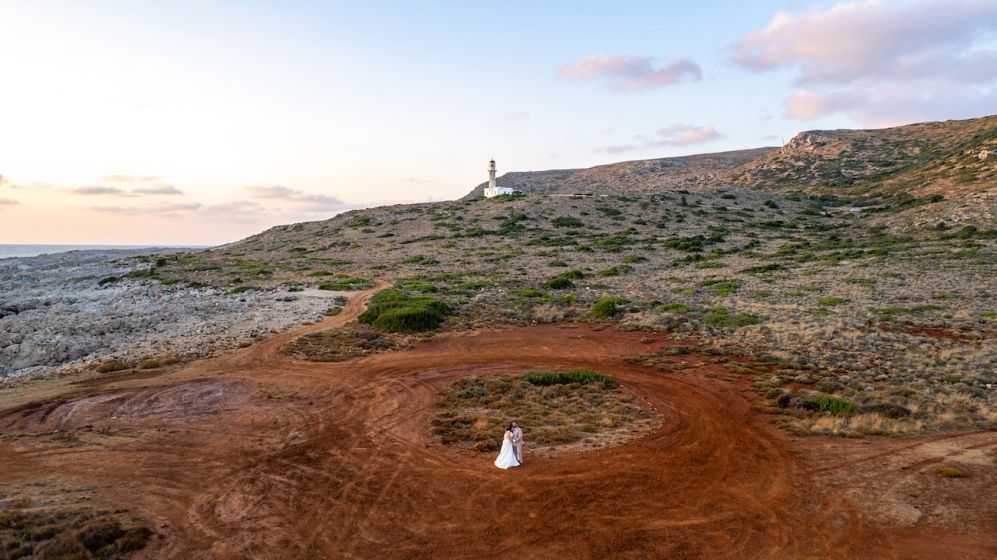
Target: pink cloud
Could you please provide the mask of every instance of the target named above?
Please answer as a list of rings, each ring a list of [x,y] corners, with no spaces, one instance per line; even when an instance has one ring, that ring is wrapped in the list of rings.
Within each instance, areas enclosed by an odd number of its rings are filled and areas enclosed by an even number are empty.
[[[778,12],[763,30],[747,33],[732,48],[731,60],[753,71],[784,69],[795,71],[795,81],[800,87],[783,102],[787,117],[809,119],[843,112],[866,124],[887,124],[942,118],[960,118],[993,112],[985,107],[997,90],[997,51],[990,46],[997,37],[997,2],[990,0],[924,0],[903,4],[888,3],[877,0],[845,2],[800,14]]]
[[[630,91],[660,88],[676,84],[685,79],[696,80],[702,79],[702,69],[697,63],[685,58],[673,58],[663,65],[656,67],[654,58],[646,56],[596,54],[587,56],[570,65],[563,66],[558,69],[558,75],[561,79],[580,81],[604,80],[616,91]]]
[[[799,70],[798,81],[805,84],[849,82],[870,77],[919,77],[927,71],[963,81],[976,82],[981,71],[991,78],[997,73],[997,60],[993,52],[974,51],[970,47],[997,24],[997,4],[991,0],[924,0],[908,5],[889,4],[876,0],[840,3],[826,10],[797,15],[778,11],[764,30],[747,33],[734,46],[731,57],[734,62],[753,70],[765,70],[792,66]]]
[[[616,154],[639,150],[643,150],[671,146],[686,146],[704,143],[724,138],[712,125],[697,126],[685,124],[674,124],[658,130],[654,136],[650,138],[644,135],[636,135],[634,144],[615,145],[602,148],[602,151],[612,154]]]
[[[657,131],[658,138],[653,144],[665,146],[663,145],[683,146],[703,143],[722,138],[722,135],[711,125],[695,126],[683,124],[675,124]]]

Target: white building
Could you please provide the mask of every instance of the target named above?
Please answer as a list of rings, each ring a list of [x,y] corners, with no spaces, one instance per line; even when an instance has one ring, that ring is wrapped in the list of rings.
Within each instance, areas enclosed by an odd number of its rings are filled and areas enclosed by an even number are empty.
[[[484,196],[489,198],[505,194],[509,195],[513,194],[517,191],[509,187],[496,186],[496,165],[494,159],[492,159],[489,164],[488,171],[489,178],[488,185],[484,190]]]

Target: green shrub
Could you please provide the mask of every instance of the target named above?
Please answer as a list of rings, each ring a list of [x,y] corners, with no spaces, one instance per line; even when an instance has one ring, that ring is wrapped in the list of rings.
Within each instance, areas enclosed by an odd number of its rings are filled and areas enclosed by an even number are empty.
[[[840,304],[844,302],[844,298],[837,296],[826,296],[818,298],[817,303],[823,306],[829,306],[836,305]]]
[[[648,260],[646,257],[639,255],[630,255],[623,259],[623,263],[636,263],[645,262]]]
[[[620,276],[620,271],[617,266],[613,266],[599,271],[598,274],[605,277],[614,276]]]
[[[913,308],[894,306],[889,307],[877,308],[872,309],[873,312],[880,314],[888,315],[904,313],[909,313],[913,312]]]
[[[102,279],[98,282],[98,286],[103,286],[107,284],[112,283],[118,282],[121,278],[114,276],[110,276]]]
[[[609,388],[614,387],[616,384],[612,379],[600,373],[590,369],[580,368],[564,372],[542,371],[535,371],[527,372],[523,377],[526,381],[534,385],[543,386],[562,385],[576,383],[582,384],[597,383],[602,383],[604,387]]]
[[[388,332],[414,332],[430,330],[439,326],[449,311],[449,307],[441,300],[428,296],[410,296],[396,289],[388,289],[380,292],[371,298],[370,303],[366,311],[358,317],[358,321]]]
[[[416,292],[425,293],[434,293],[438,291],[438,288],[434,285],[426,283],[413,282],[405,285],[406,289]]]
[[[516,293],[521,297],[532,298],[542,297],[544,295],[542,291],[536,288],[530,287],[526,287],[521,289]]]
[[[722,307],[716,307],[711,310],[703,317],[703,321],[710,326],[721,328],[737,328],[745,326],[757,324],[760,322],[758,318],[745,313],[731,313],[726,309]]]
[[[560,274],[559,276],[563,278],[570,279],[581,279],[585,277],[585,273],[583,271],[576,269],[571,269]]]
[[[809,399],[810,407],[815,410],[829,413],[835,416],[853,415],[859,411],[859,405],[855,402],[825,394],[817,394]]]
[[[687,305],[679,303],[671,303],[669,304],[661,305],[655,308],[658,312],[659,311],[678,313],[686,313],[690,311],[690,307]]]
[[[785,266],[775,263],[770,264],[746,268],[741,270],[740,272],[745,273],[763,273],[777,271],[781,270],[785,270]]]
[[[546,281],[542,286],[549,289],[565,289],[574,286],[573,282],[567,278],[562,276],[558,276]]]
[[[584,224],[578,218],[567,216],[556,217],[552,222],[555,227],[576,228],[580,227]]]
[[[317,287],[322,290],[335,291],[352,291],[366,289],[373,287],[373,281],[363,278],[355,278],[346,277],[322,283]]]
[[[158,368],[162,365],[158,360],[150,358],[146,358],[141,360],[138,364],[138,369],[154,369]]]
[[[627,302],[624,298],[614,297],[604,297],[599,300],[596,303],[588,313],[589,317],[597,319],[608,319],[614,317],[618,312],[617,305]]]

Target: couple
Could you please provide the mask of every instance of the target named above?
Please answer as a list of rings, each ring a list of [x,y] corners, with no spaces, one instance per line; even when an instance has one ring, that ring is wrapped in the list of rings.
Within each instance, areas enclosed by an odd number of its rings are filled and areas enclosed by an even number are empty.
[[[503,469],[521,466],[523,462],[523,432],[517,422],[513,421],[504,433],[500,454],[494,463],[496,467]]]

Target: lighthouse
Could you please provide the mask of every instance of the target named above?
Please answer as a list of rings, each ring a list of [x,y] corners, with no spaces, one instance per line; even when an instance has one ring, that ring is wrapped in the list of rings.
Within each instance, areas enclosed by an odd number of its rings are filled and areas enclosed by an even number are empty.
[[[489,163],[488,170],[488,188],[489,192],[494,192],[496,188],[496,164],[494,159],[491,159]],[[485,196],[488,196],[487,192]]]
[[[496,164],[493,158],[489,163],[488,170],[488,182],[486,187],[484,190],[484,197],[489,198],[504,194],[513,194],[518,191],[512,188],[499,186],[496,183]]]

